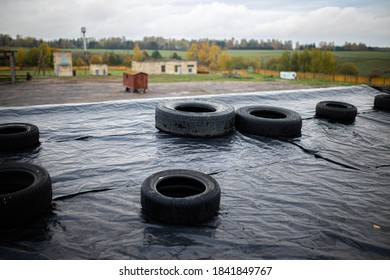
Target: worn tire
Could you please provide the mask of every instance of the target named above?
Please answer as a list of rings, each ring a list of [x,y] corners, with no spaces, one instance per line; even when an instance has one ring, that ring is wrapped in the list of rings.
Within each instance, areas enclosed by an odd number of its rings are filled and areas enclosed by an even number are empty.
[[[174,100],[159,103],[156,107],[155,114],[155,124],[156,128],[162,131],[177,135],[199,137],[211,137],[220,136],[228,133],[233,130],[235,114],[232,106],[219,102],[214,101],[196,100]]]
[[[145,215],[162,223],[187,225],[196,224],[204,222],[211,218],[218,211],[220,203],[220,188],[218,183],[209,175],[196,171],[180,169],[174,169],[156,173],[146,178],[141,187],[141,200],[142,210]]]
[[[301,136],[302,120],[300,114],[294,111],[282,108],[269,106],[245,106],[236,110],[236,121],[235,126],[237,131],[245,132],[262,136],[273,137],[278,137],[289,138]]]
[[[390,94],[379,94],[381,95],[376,95],[374,101],[374,107],[378,109],[386,110],[390,111]]]
[[[348,103],[336,101],[322,101],[316,104],[316,116],[333,120],[340,121],[345,121],[349,122],[354,120],[357,114],[357,108],[353,105]]]
[[[0,150],[12,150],[25,148],[34,146],[39,145],[39,131],[38,127],[32,124],[24,123],[6,123],[4,124],[0,124]]]
[[[15,162],[9,163],[0,164],[0,225],[3,227],[7,227],[24,223],[36,218],[45,212],[51,207],[52,201],[52,187],[50,175],[43,167],[27,163],[20,163]]]

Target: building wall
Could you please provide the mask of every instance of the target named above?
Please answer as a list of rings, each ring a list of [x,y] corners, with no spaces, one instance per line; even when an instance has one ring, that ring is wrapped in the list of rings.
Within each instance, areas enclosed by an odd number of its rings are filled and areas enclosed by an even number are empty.
[[[107,75],[108,75],[108,65],[106,64],[91,64],[90,67],[90,75],[98,76]]]
[[[168,61],[164,60],[159,61],[148,61],[142,62],[132,61],[132,69],[137,71],[146,73],[151,74],[197,74],[197,61],[171,60]]]
[[[71,76],[73,75],[72,68],[72,53],[67,51],[63,51],[61,52],[54,52],[53,55],[54,68],[54,72],[56,76]]]

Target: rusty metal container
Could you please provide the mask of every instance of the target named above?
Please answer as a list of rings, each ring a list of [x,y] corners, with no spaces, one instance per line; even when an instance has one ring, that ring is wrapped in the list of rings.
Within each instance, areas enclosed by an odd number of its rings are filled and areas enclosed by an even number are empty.
[[[147,74],[143,72],[126,72],[124,73],[123,74],[123,84],[126,88],[126,91],[134,92],[145,93],[148,88],[148,74]]]

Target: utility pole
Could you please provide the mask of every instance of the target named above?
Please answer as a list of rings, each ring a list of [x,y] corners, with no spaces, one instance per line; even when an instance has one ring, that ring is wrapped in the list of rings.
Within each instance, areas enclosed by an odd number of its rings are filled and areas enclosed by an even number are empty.
[[[87,56],[87,47],[85,34],[86,32],[86,27],[81,27],[81,32],[83,33],[83,37],[84,53],[84,60],[87,66],[88,63],[89,64]],[[85,77],[86,75],[86,65],[85,67]]]

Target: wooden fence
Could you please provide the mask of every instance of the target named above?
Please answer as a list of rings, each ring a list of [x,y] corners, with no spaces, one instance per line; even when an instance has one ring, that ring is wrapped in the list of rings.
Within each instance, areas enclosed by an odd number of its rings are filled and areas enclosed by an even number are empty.
[[[385,85],[390,85],[390,78],[378,77],[354,76],[350,75],[328,74],[315,73],[301,72],[297,72],[297,79],[316,79],[328,81],[344,82],[351,83],[361,84],[380,85],[378,86]],[[255,73],[270,76],[270,75],[274,76],[279,77],[280,73],[279,71],[267,70],[255,70]]]

